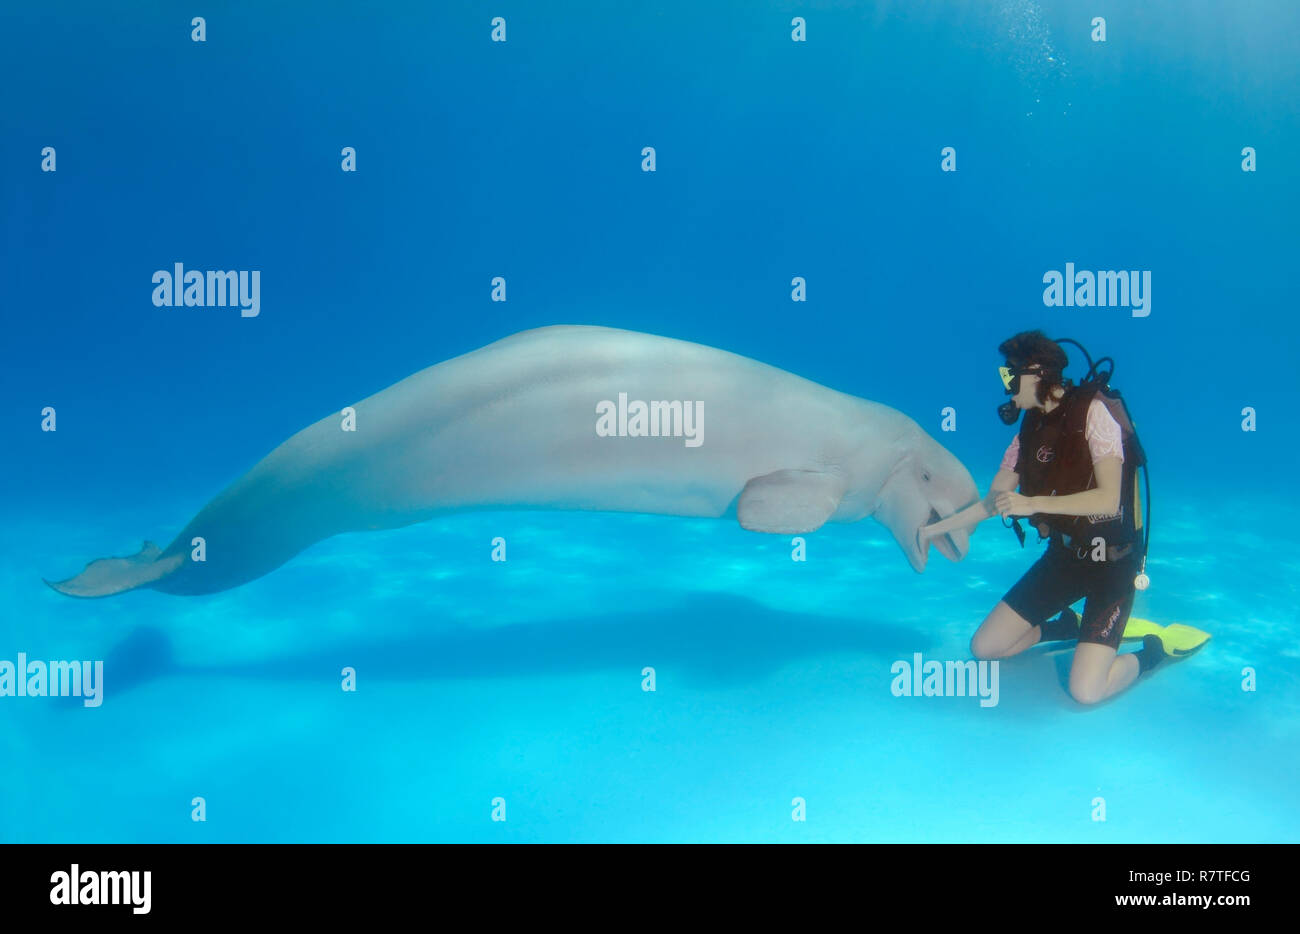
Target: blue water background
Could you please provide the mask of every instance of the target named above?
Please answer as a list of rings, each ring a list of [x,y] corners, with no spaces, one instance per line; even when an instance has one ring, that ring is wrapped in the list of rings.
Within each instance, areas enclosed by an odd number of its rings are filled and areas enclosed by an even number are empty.
[[[108,659],[106,703],[94,711],[50,700],[0,697],[0,841],[471,840],[1296,841],[1300,836],[1297,637],[1295,288],[1300,13],[1292,2],[1015,3],[412,4],[386,13],[341,5],[215,4],[201,45],[175,5],[7,4],[0,11],[0,208],[0,445],[0,658]],[[1134,612],[1212,631],[1210,646],[1093,710],[1065,694],[1070,653],[1039,648],[1001,665],[1000,704],[891,696],[893,660],[966,657],[970,634],[1034,557],[993,521],[976,532],[968,559],[915,574],[878,523],[831,526],[809,537],[809,562],[789,561],[789,542],[715,521],[596,514],[478,513],[320,543],[275,573],[229,593],[184,599],[145,591],[101,601],[68,600],[40,584],[150,540],[166,544],[204,503],[294,431],[415,371],[529,326],[593,323],[664,334],[736,351],[908,413],[960,457],[985,490],[1012,432],[996,420],[998,342],[1035,326],[1111,356],[1153,464],[1152,585]],[[262,313],[152,306],[150,275],[178,261],[193,269],[262,269]],[[1043,307],[1041,275],[1070,261],[1080,268],[1152,270],[1153,311]],[[491,15],[507,17],[509,42],[489,42]],[[506,565],[487,561],[495,535],[511,542]],[[360,672],[355,695],[338,690],[343,665]],[[357,148],[359,172],[339,171],[341,147]],[[1107,17],[1108,42],[1089,41],[1091,17]],[[792,16],[807,18],[809,42],[790,42]],[[58,172],[39,172],[42,147],[57,147]],[[958,172],[939,172],[941,147],[956,147]],[[489,301],[492,277],[507,277],[508,302]],[[807,278],[808,302],[790,302],[791,277]],[[1257,148],[1259,172],[1240,171],[1242,147]],[[58,432],[39,431],[45,405],[58,408]],[[642,146],[657,148],[658,171],[640,172]],[[208,821],[190,821],[192,797],[207,799]],[[941,409],[952,406],[959,430],[940,434]],[[790,820],[792,798],[807,799],[808,821]],[[643,666],[658,670],[655,693],[640,690]],[[508,821],[490,820],[494,797],[507,799]],[[1258,431],[1240,430],[1245,406],[1257,409]],[[1244,667],[1257,670],[1258,691],[1241,690]]]

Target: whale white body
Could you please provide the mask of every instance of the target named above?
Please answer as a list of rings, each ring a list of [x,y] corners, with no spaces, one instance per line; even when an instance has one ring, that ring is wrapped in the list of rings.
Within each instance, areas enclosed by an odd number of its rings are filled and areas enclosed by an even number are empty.
[[[927,556],[917,544],[918,528],[975,502],[979,491],[961,463],[906,416],[891,408],[835,391],[752,359],[702,345],[634,332],[591,326],[557,326],[525,331],[416,373],[355,405],[355,431],[343,431],[343,416],[333,413],[289,438],[206,506],[164,551],[148,543],[136,556],[95,560],[77,577],[50,585],[72,596],[105,596],[142,586],[177,594],[208,593],[234,587],[268,573],[316,541],[343,532],[400,527],[449,511],[494,508],[582,509],[704,517],[736,516],[745,528],[776,533],[811,532],[826,521],[853,522],[872,515],[890,528],[914,569],[923,570]],[[638,437],[597,435],[598,404],[622,394],[629,400],[692,402],[699,405],[699,446],[680,436]],[[934,543],[952,561],[964,557],[967,538],[959,533]],[[206,561],[191,561],[191,542],[198,536],[205,541]]]

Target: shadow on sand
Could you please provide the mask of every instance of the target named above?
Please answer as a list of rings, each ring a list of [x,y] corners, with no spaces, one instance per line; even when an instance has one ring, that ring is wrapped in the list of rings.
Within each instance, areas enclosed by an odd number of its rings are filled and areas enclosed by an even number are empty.
[[[367,679],[412,680],[544,676],[623,668],[638,672],[648,664],[660,671],[681,670],[699,687],[723,687],[761,680],[793,661],[831,654],[854,654],[881,659],[885,678],[891,662],[917,651],[930,654],[937,648],[934,634],[906,626],[774,610],[747,598],[708,592],[689,594],[677,607],[655,612],[620,611],[578,619],[555,618],[511,624],[488,629],[450,630],[433,625],[425,632],[386,640],[378,630],[317,649],[250,662],[207,666],[175,663],[170,638],[159,627],[139,627],[111,650],[105,660],[105,682],[115,695],[163,677],[237,677],[295,680],[339,679],[342,667],[351,666]]]

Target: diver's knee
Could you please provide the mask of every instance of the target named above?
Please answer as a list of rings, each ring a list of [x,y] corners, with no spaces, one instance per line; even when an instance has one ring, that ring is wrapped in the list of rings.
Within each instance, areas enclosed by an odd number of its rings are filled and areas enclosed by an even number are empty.
[[[973,635],[970,644],[970,654],[979,660],[989,660],[999,657],[1001,653],[997,650],[992,641],[981,629]]]
[[[1079,678],[1071,677],[1069,685],[1069,692],[1075,701],[1084,705],[1093,705],[1104,699],[1104,684],[1100,684],[1093,678]]]

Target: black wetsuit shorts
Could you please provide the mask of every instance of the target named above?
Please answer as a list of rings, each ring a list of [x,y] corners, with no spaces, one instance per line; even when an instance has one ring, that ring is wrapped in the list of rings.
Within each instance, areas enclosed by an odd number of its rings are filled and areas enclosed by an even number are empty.
[[[1134,580],[1141,566],[1139,549],[1135,547],[1123,557],[1112,561],[1094,561],[1089,557],[1078,558],[1075,550],[1054,541],[1003,598],[1004,602],[1032,625],[1038,625],[1054,617],[1081,598],[1087,598],[1081,620],[1079,641],[1099,644],[1118,649],[1132,608],[1135,594]]]

